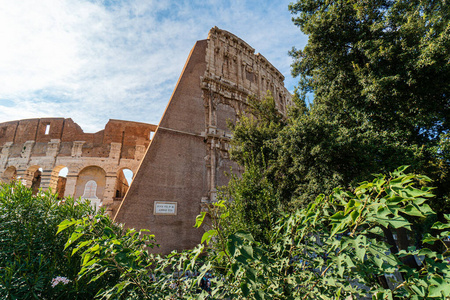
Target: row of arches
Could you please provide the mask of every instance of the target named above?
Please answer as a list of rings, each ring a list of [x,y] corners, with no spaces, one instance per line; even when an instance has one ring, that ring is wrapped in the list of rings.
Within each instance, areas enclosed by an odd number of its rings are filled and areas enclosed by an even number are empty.
[[[1,176],[3,181],[8,182],[15,180],[19,180],[26,186],[32,189],[33,194],[37,194],[40,188],[45,190],[50,189],[62,199],[66,196],[73,196],[75,199],[79,197],[90,200],[93,206],[98,207],[102,202],[105,197],[105,191],[107,187],[107,175],[105,170],[98,166],[93,165],[84,167],[76,174],[70,173],[68,167],[63,165],[56,166],[51,170],[44,170],[38,165],[34,165],[29,167],[26,171],[19,174],[15,166],[8,166]],[[125,167],[117,170],[114,183],[110,181],[109,185],[114,184],[114,191],[109,193],[113,200],[121,200],[127,191],[133,179],[134,175],[132,170]],[[70,177],[68,183],[68,176]]]

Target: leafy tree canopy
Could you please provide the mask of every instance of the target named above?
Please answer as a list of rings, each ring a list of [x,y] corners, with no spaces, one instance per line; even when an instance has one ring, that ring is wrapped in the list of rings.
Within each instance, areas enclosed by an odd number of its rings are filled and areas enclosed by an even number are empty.
[[[444,1],[336,1],[300,0],[289,6],[294,22],[309,38],[304,50],[293,49],[290,53],[293,58],[292,73],[300,79],[298,89],[294,97],[295,106],[287,117],[283,119],[268,116],[267,104],[258,107],[250,102],[251,111],[256,117],[251,120],[243,119],[234,128],[235,137],[233,157],[242,164],[254,163],[274,187],[281,202],[305,205],[321,192],[330,193],[335,186],[353,187],[371,174],[388,172],[403,164],[410,165],[413,170],[428,175],[435,181],[437,198],[432,206],[440,212],[449,211],[448,198],[450,191],[448,144],[450,101],[450,5]],[[306,93],[314,93],[314,102],[307,108],[305,104]],[[269,96],[263,103],[272,101]]]

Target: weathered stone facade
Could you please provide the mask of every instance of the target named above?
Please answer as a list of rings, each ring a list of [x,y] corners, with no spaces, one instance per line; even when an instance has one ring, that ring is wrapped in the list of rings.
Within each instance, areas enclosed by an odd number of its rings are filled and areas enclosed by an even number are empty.
[[[129,185],[123,174],[122,170],[129,169],[135,174],[150,142],[150,133],[156,131],[156,125],[134,122],[115,120],[110,120],[102,131],[95,133],[84,133],[80,127],[70,119],[58,118],[40,118],[0,123],[0,180],[8,182],[13,179],[21,180],[27,187],[33,187],[35,193],[39,187],[45,190],[50,188],[61,196],[68,196],[89,198],[96,204],[102,203],[113,213],[125,194]],[[59,177],[59,173],[65,167],[69,169],[66,178]]]
[[[208,39],[197,42],[191,52],[164,114],[131,186],[115,217],[116,221],[124,223],[127,227],[151,229],[161,247],[155,251],[166,253],[175,250],[190,248],[198,244],[204,231],[193,227],[196,216],[200,213],[203,204],[215,201],[218,186],[226,185],[229,179],[225,174],[231,170],[239,171],[239,167],[229,159],[228,152],[231,134],[227,126],[227,120],[234,122],[246,107],[246,100],[249,95],[264,97],[269,90],[272,94],[280,111],[284,113],[291,102],[291,96],[284,86],[284,76],[263,57],[245,42],[229,32],[214,27],[209,33]]]

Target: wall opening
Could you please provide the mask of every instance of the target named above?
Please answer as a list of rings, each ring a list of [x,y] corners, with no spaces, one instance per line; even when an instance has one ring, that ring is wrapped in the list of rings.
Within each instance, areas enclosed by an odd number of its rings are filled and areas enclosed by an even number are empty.
[[[65,165],[60,165],[55,167],[52,171],[50,180],[49,187],[53,193],[57,194],[57,198],[60,199],[64,198],[65,194],[66,185],[67,179],[68,169]]]
[[[124,169],[120,169],[117,174],[115,188],[115,195],[114,200],[119,201],[121,201],[125,195],[128,190],[129,186],[130,186],[133,179],[134,175],[131,169],[125,168]]]
[[[151,140],[152,140],[155,132],[154,131],[150,131],[149,138]]]
[[[43,169],[39,167],[39,168],[32,173],[31,185],[32,195],[37,195],[38,192],[40,187],[41,181],[42,171]]]
[[[48,135],[50,131],[50,124],[47,124],[45,130],[45,135]]]

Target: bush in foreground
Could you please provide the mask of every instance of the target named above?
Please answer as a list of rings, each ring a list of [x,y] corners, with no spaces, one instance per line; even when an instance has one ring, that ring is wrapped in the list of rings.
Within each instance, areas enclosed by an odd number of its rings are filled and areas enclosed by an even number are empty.
[[[70,235],[69,231],[62,234],[56,235],[59,224],[66,219],[78,219],[95,214],[89,203],[69,198],[60,201],[52,192],[39,193],[36,196],[32,195],[32,191],[17,181],[10,184],[1,184],[0,189],[0,299],[81,299],[93,296],[85,287],[81,288],[76,280],[80,269],[81,262],[79,256],[70,254],[70,249],[64,250],[64,246]]]
[[[76,227],[66,246],[76,245],[74,250],[82,253],[82,268],[80,274],[94,282],[113,272],[121,274],[116,282],[110,280],[98,294],[98,298],[129,299],[205,299],[210,295],[200,289],[200,281],[207,274],[212,274],[211,296],[216,299],[339,299],[369,296],[375,299],[447,299],[450,295],[450,266],[447,261],[450,252],[445,240],[450,234],[450,216],[446,214],[447,223],[436,222],[422,238],[422,244],[401,250],[389,243],[390,235],[401,230],[411,231],[414,225],[433,217],[434,213],[427,203],[432,196],[432,188],[424,186],[431,180],[425,176],[404,173],[405,167],[401,167],[389,176],[377,175],[373,181],[360,184],[353,192],[337,189],[328,197],[321,195],[306,208],[280,218],[268,233],[270,241],[264,244],[256,241],[250,233],[240,230],[235,232],[225,231],[231,213],[226,200],[213,204],[209,212],[213,228],[204,235],[202,243],[193,250],[180,253],[173,253],[166,257],[151,255],[145,249],[147,245],[154,245],[153,236],[140,234],[128,229],[120,231],[110,228],[105,216],[96,216],[94,220],[89,219],[66,221],[60,225],[60,232]],[[201,225],[208,213],[202,213],[197,220],[197,226]],[[86,236],[90,237],[84,242],[77,241]],[[419,263],[410,263],[417,259]]]

